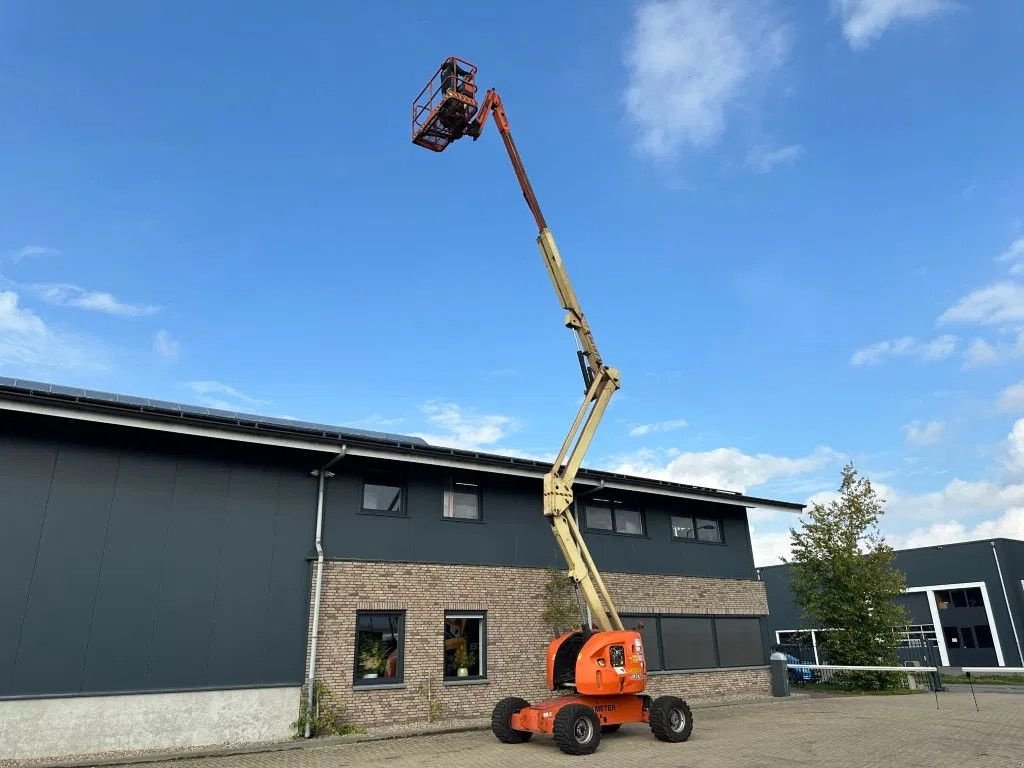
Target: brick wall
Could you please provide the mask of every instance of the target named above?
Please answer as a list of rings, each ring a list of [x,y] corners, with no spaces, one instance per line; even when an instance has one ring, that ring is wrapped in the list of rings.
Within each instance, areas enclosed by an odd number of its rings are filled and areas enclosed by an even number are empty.
[[[324,567],[316,675],[345,709],[347,720],[359,725],[372,726],[429,719],[430,706],[427,691],[440,702],[442,718],[466,718],[488,715],[496,701],[512,694],[534,702],[551,695],[545,684],[544,662],[551,633],[542,620],[543,589],[551,573],[542,569],[472,566],[326,561]],[[761,582],[610,573],[604,577],[620,612],[708,613],[767,614],[765,591]],[[405,612],[404,687],[376,690],[353,686],[357,610],[401,610]],[[468,684],[443,683],[443,644],[444,612],[452,610],[485,610],[487,614],[486,639],[487,682]],[[659,675],[648,678],[650,695],[671,693],[692,698],[767,694],[771,685],[767,669]]]

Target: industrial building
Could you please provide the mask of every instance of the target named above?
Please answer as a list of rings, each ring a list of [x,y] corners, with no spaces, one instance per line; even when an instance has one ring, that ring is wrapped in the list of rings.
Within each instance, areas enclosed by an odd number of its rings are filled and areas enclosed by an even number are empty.
[[[432,446],[416,438],[241,414],[0,377],[0,736],[0,759],[286,738],[292,734],[316,639],[315,675],[358,726],[488,714],[495,701],[513,693],[534,701],[547,695],[542,660],[553,630],[542,620],[544,586],[564,563],[540,509],[541,477],[550,468],[540,462]],[[625,621],[643,627],[651,695],[669,693],[696,698],[769,692],[765,652],[769,602],[753,563],[746,508],[800,509],[801,505],[649,479],[583,469],[576,481],[577,518]]]
[[[907,590],[897,601],[907,609],[909,625],[897,628],[905,645],[914,646],[923,641],[937,649],[937,661],[944,666],[963,667],[1024,667],[1021,634],[1024,630],[1024,541],[1005,539],[986,540],[899,550],[895,552],[894,567],[905,574]],[[766,589],[769,604],[768,635],[770,644],[788,645],[796,642],[808,647],[814,663],[826,663],[818,646],[823,629],[806,620],[794,602],[790,586],[791,568],[788,564],[758,568],[759,576]]]

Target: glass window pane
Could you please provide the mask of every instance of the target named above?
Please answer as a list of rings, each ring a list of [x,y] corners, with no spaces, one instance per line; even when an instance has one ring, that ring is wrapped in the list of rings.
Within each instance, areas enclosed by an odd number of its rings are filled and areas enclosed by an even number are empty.
[[[446,614],[444,630],[444,673],[447,678],[470,677],[482,677],[486,675],[485,648],[485,617],[481,614]]]
[[[697,540],[706,542],[721,543],[722,539],[720,524],[717,520],[701,518],[696,518],[696,522]]]
[[[975,587],[966,589],[966,595],[967,605],[970,607],[984,607],[984,601],[981,589],[978,587]]]
[[[975,643],[974,634],[971,627],[961,627],[960,631],[962,638],[964,648],[975,648]]]
[[[951,607],[952,603],[952,599],[948,590],[940,590],[935,592],[935,598],[938,610],[945,609]]]
[[[363,493],[363,509],[367,510],[400,513],[402,509],[401,503],[402,491],[401,486],[369,483],[365,483]]]
[[[965,591],[959,589],[957,590],[952,590],[951,597],[952,595],[953,606],[959,608],[967,607],[967,599]]]
[[[643,530],[641,513],[637,510],[623,509],[615,509],[615,520],[616,530],[620,533],[636,535],[643,535]]]
[[[614,529],[611,510],[607,507],[588,505],[586,508],[586,526],[592,529],[613,531]]]
[[[956,649],[961,647],[958,632],[956,627],[943,627],[943,631],[947,648]]]
[[[400,682],[402,673],[402,613],[357,613],[357,629],[355,671],[356,683],[371,684]]]
[[[476,520],[480,518],[480,510],[479,503],[480,499],[479,488],[476,484],[464,483],[454,483],[446,493],[447,497],[444,512],[445,517],[457,519]]]
[[[765,665],[764,647],[762,641],[760,621],[755,618],[715,618],[720,663],[722,667]]]
[[[627,629],[636,629],[640,632],[643,644],[648,672],[663,669],[658,643],[658,619],[654,616],[630,616],[623,618],[623,622]],[[643,627],[638,626],[643,623]]]
[[[693,539],[696,537],[695,532],[693,518],[673,515],[671,518],[672,534],[674,538]]]
[[[682,669],[713,668],[717,666],[712,630],[712,620],[708,618],[661,618],[660,622],[664,655],[664,669]]]
[[[994,648],[994,643],[992,634],[988,625],[975,625],[974,629],[977,641],[978,648]]]

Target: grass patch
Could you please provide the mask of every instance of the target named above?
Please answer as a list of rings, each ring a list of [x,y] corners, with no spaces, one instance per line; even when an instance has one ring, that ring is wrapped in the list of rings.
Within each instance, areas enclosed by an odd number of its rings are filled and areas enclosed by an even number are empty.
[[[870,696],[913,695],[931,692],[926,688],[921,688],[914,690],[907,688],[894,688],[869,690],[854,688],[848,686],[829,683],[813,683],[802,685],[791,685],[791,690],[813,692],[826,692],[857,696]]]
[[[1017,674],[999,675],[993,674],[981,675],[972,674],[970,680],[965,676],[942,675],[942,679],[943,683],[956,684],[967,684],[972,683],[978,685],[1016,685],[1020,686],[1024,685],[1024,675]]]

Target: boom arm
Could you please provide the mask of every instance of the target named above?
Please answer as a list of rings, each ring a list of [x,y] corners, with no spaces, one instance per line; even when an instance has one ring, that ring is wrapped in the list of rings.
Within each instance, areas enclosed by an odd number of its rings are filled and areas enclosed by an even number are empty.
[[[620,386],[618,370],[604,364],[551,232],[547,225],[515,144],[501,98],[495,89],[491,89],[466,133],[476,140],[492,113],[524,196],[539,229],[537,241],[544,263],[561,305],[567,312],[565,325],[572,330],[576,339],[586,392],[583,402],[550,471],[544,476],[544,513],[549,519],[556,539],[569,567],[568,574],[582,592],[594,622],[603,630],[623,630],[623,625],[571,512],[573,501],[573,485],[582,461],[613,394]]]

